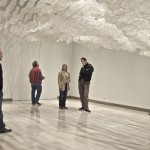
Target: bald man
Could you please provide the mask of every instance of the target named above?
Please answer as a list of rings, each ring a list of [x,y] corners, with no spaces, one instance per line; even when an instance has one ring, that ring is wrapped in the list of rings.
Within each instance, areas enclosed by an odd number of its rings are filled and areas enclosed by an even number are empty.
[[[5,133],[13,131],[10,129],[5,128],[6,125],[5,124],[3,121],[3,116],[2,107],[3,93],[3,73],[1,63],[0,64],[0,133]],[[2,59],[3,55],[1,49],[0,50],[0,62]]]

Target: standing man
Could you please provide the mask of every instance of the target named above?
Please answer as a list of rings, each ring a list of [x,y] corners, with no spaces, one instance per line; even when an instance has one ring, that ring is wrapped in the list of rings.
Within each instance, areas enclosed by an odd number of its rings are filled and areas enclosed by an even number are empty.
[[[80,71],[79,76],[79,85],[78,83],[80,98],[82,106],[83,107],[79,108],[79,110],[83,110],[88,112],[92,112],[89,109],[88,104],[88,100],[89,88],[92,75],[92,74],[94,70],[93,66],[87,62],[87,59],[83,57],[84,58],[81,58],[82,65],[83,65]]]
[[[1,63],[0,64],[0,133],[5,133],[13,131],[10,129],[5,128],[5,123],[3,121],[3,116],[2,107],[3,93],[3,73]],[[2,59],[3,55],[1,49],[0,50],[0,62]]]
[[[42,80],[46,78],[42,75],[41,69],[40,71],[39,65],[37,61],[34,61],[32,64],[33,68],[30,70],[29,74],[29,78],[31,85],[32,91],[31,89],[31,94],[32,104],[34,105],[36,104],[40,106],[41,104],[40,102],[39,104],[40,95],[41,97],[42,87]],[[37,93],[35,96],[35,92],[37,91]]]

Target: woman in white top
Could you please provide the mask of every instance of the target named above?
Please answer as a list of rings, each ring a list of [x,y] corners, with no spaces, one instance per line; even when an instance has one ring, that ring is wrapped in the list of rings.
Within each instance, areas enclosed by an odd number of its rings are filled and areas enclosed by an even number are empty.
[[[64,64],[63,63],[61,72],[59,72],[58,77],[58,83],[60,95],[59,96],[59,108],[62,109],[68,109],[66,106],[66,104],[67,94],[70,89],[69,85],[70,81],[70,73],[68,72],[68,68],[66,64]]]

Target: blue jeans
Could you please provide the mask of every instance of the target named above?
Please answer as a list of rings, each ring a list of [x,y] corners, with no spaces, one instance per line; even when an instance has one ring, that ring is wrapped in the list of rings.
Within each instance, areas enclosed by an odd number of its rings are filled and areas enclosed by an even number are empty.
[[[59,100],[59,107],[65,107],[66,103],[67,95],[67,83],[65,86],[65,91],[60,91]]]
[[[31,84],[31,88],[32,88],[31,94],[32,104],[34,104],[38,102],[40,98],[42,90],[42,85],[40,84]],[[37,92],[36,94],[34,93]]]
[[[2,107],[3,93],[4,92],[0,91],[0,130],[4,129],[5,127],[5,125],[3,121],[3,116]]]

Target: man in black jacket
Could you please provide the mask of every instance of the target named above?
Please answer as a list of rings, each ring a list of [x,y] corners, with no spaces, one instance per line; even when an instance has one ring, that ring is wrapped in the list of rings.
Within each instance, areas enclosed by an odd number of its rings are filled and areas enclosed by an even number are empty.
[[[5,125],[3,121],[3,116],[2,107],[3,93],[3,73],[1,63],[0,66],[0,133],[5,133],[13,131],[10,129],[5,128]],[[3,56],[2,53],[1,48],[0,50],[0,61],[1,61]]]
[[[84,110],[88,112],[92,112],[89,110],[88,103],[88,99],[89,89],[90,83],[92,76],[92,74],[94,70],[93,66],[87,62],[86,58],[82,57],[84,58],[81,58],[82,65],[83,65],[80,71],[79,76],[79,85],[78,83],[80,98],[82,106],[82,107],[78,109],[80,110]]]

